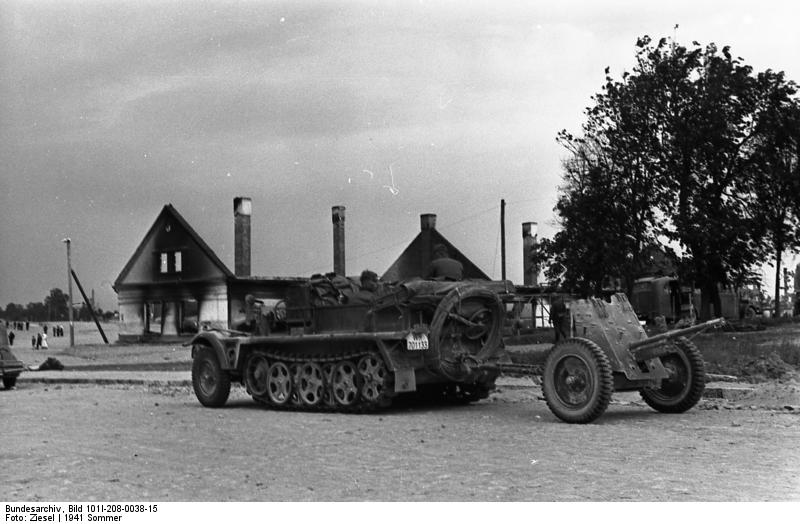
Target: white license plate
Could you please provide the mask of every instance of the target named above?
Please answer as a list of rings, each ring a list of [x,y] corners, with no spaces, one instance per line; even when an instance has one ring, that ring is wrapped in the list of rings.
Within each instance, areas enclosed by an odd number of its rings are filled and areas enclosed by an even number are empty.
[[[427,350],[429,347],[429,343],[428,338],[426,334],[421,334],[417,335],[410,333],[406,338],[408,350]]]

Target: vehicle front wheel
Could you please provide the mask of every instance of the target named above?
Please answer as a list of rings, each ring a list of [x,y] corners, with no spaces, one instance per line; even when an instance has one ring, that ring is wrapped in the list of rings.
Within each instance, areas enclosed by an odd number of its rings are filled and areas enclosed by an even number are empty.
[[[595,343],[589,340],[580,338],[572,338],[561,341],[552,348],[546,360],[543,377],[543,392],[547,405],[554,414],[563,421],[571,423],[589,423],[604,413],[609,404],[613,390],[613,378],[610,362],[601,348]]]
[[[666,413],[682,413],[693,407],[702,397],[704,391],[706,378],[703,359],[701,353],[693,343],[684,337],[680,337],[673,342],[676,351],[659,358],[670,376],[662,380],[659,388],[645,388],[640,391],[641,396],[647,404],[658,411]]]
[[[192,381],[195,394],[201,404],[207,407],[220,407],[224,405],[229,397],[231,386],[230,376],[222,369],[216,355],[212,349],[206,346],[201,346],[197,351],[192,364]]]

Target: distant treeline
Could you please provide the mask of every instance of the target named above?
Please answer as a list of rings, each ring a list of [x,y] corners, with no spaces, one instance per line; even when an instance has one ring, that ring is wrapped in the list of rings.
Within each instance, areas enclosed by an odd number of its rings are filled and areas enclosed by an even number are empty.
[[[0,308],[0,317],[9,321],[35,321],[33,322],[68,320],[69,314],[69,296],[58,288],[53,288],[43,302],[31,302],[24,306],[20,304],[8,303],[5,308]],[[82,303],[78,305],[73,303],[74,320],[81,321],[92,321],[90,305]],[[109,320],[116,318],[117,312],[107,311],[97,308],[94,312],[98,319]]]

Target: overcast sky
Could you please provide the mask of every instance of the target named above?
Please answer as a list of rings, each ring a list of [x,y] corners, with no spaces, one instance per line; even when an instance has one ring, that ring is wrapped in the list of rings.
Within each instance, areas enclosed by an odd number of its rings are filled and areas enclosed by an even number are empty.
[[[785,70],[790,79],[800,80],[798,14],[796,2],[655,2],[349,1],[225,2],[207,1],[0,1],[0,305],[41,301],[54,286],[66,290],[66,237],[72,238],[73,266],[87,291],[94,288],[101,308],[117,309],[111,286],[164,205],[171,202],[229,267],[233,267],[233,197],[253,198],[253,274],[260,276],[304,276],[333,269],[331,206],[346,206],[347,273],[369,268],[382,273],[419,231],[419,214],[437,213],[439,230],[488,274],[500,278],[499,224],[501,198],[506,200],[508,278],[522,283],[521,222],[537,221],[541,236],[554,233],[553,209],[564,151],[554,142],[559,129],[579,131],[585,109],[602,85],[606,65],[616,77],[632,66],[637,36],[677,36],[678,42],[726,45],[756,69]]]

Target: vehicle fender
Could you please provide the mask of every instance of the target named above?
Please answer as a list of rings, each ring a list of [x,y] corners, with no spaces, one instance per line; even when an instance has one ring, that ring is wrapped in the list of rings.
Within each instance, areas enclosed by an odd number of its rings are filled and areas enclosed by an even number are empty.
[[[219,362],[222,369],[234,369],[236,360],[236,353],[235,349],[229,356],[224,339],[217,332],[203,332],[193,337],[187,344],[192,346],[191,355],[194,360],[198,347],[203,346],[210,347],[217,356]]]

